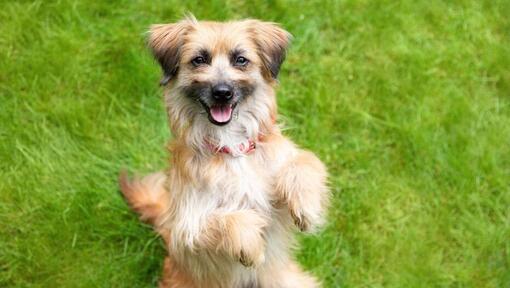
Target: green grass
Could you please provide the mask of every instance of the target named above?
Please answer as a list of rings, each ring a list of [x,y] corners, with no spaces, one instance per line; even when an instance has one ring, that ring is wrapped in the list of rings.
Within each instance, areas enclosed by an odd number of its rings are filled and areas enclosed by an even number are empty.
[[[161,241],[129,211],[118,193],[116,178],[121,166],[142,172],[162,169],[166,162],[165,142],[169,137],[158,81],[161,72],[144,46],[144,34],[149,24],[174,21],[190,10],[200,19],[258,18],[280,22],[296,37],[281,75],[278,102],[287,134],[300,145],[316,152],[328,164],[333,195],[329,224],[319,236],[303,237],[297,256],[302,265],[322,279],[326,287],[510,287],[510,17],[509,0],[482,1],[256,1],[212,1],[207,3],[172,1],[61,1],[11,1],[0,4],[0,287],[144,287],[156,284],[164,251]]]

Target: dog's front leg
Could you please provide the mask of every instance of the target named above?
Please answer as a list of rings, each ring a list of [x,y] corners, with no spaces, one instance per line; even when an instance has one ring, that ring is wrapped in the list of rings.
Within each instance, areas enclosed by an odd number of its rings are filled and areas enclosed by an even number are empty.
[[[304,150],[298,150],[298,153],[282,167],[276,177],[276,182],[275,189],[278,201],[287,204],[290,213],[297,227],[302,231],[309,231],[323,223],[325,209],[329,201],[329,194],[327,184],[327,174],[326,169],[322,162],[312,153]]]
[[[263,235],[263,230],[268,224],[268,220],[254,210],[248,209],[223,213],[215,213],[210,216],[199,240],[201,246],[211,251],[221,251],[239,261],[245,266],[256,266],[264,262],[265,258],[265,241]]]

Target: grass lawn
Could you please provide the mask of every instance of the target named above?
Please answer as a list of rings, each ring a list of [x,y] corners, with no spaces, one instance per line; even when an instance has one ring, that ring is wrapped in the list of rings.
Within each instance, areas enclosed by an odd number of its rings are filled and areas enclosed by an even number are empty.
[[[167,155],[164,147],[169,135],[158,82],[161,72],[144,45],[144,33],[150,24],[176,21],[188,10],[201,19],[259,18],[279,22],[296,37],[281,74],[278,101],[286,133],[297,143],[316,152],[328,164],[334,197],[327,227],[317,236],[301,237],[301,248],[295,253],[301,264],[331,287],[510,287],[510,0],[481,1],[287,1],[188,1],[63,1],[3,1],[0,7],[0,287],[148,287],[156,285],[164,252],[160,239],[130,212],[118,193],[116,178],[121,166],[144,173],[165,168]]]

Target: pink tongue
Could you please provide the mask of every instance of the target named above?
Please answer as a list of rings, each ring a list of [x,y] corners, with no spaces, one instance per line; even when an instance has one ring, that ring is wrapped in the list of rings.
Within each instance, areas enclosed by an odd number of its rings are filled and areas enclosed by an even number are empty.
[[[213,119],[218,122],[221,123],[229,121],[231,117],[232,110],[232,106],[230,105],[215,105],[210,108],[210,112]]]

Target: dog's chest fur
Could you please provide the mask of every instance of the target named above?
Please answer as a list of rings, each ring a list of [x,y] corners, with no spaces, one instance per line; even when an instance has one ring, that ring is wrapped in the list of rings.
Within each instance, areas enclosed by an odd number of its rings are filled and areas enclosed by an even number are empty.
[[[186,252],[187,247],[194,247],[194,242],[201,233],[201,227],[216,213],[225,213],[248,209],[252,209],[273,221],[266,231],[268,239],[275,244],[283,241],[282,237],[281,218],[278,213],[272,205],[274,174],[281,162],[278,158],[268,162],[269,155],[264,147],[258,147],[255,151],[248,155],[237,157],[229,155],[221,155],[221,164],[212,169],[210,165],[201,165],[194,175],[195,181],[184,183],[179,198],[173,200],[176,204],[174,212],[168,224],[173,239],[181,243],[173,242],[169,253],[176,252],[174,256],[180,258],[184,266],[192,267],[196,270],[202,270],[199,274],[203,273],[208,274],[212,272],[210,267],[216,267],[222,262],[222,271],[238,271],[229,275],[236,275],[241,278],[230,280],[244,285],[255,279],[254,270],[243,267],[238,261],[227,259],[222,260],[215,256],[211,258],[207,255],[197,254],[191,251]],[[272,253],[272,247],[268,247],[268,253]],[[227,274],[221,277],[229,277]]]
[[[223,162],[212,171],[208,165],[204,165],[196,171],[194,182],[184,184],[184,192],[174,201],[178,202],[175,218],[178,230],[188,235],[182,235],[191,245],[202,224],[207,221],[211,214],[230,212],[245,209],[253,209],[269,217],[271,212],[271,192],[272,186],[269,167],[263,167],[254,159],[257,155],[238,157],[233,157],[229,155],[223,155]]]

